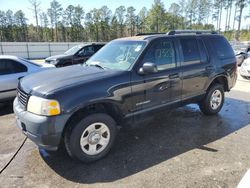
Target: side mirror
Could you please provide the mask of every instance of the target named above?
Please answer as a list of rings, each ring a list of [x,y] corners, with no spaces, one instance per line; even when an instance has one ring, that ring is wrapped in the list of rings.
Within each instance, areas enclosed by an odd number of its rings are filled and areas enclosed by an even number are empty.
[[[138,73],[143,75],[146,74],[150,74],[158,72],[157,67],[154,63],[149,62],[145,62],[147,63],[144,63],[142,67],[140,68]]]

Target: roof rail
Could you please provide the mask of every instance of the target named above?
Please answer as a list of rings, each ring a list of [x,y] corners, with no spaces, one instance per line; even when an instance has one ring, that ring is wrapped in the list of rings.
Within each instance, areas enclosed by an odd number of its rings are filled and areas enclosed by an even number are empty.
[[[156,33],[139,33],[134,36],[141,36],[148,35],[152,35],[163,34],[167,34],[165,33],[160,33],[154,32]]]
[[[170,35],[183,34],[218,34],[217,32],[209,30],[173,30],[171,31],[170,31],[166,34]]]

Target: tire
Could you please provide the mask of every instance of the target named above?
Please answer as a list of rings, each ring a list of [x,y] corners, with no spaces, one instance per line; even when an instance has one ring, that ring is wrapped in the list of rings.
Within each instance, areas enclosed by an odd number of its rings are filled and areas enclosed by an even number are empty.
[[[88,163],[93,162],[102,158],[109,152],[115,140],[117,130],[116,123],[112,117],[106,114],[102,113],[97,113],[95,114],[91,114],[79,121],[75,124],[70,124],[68,129],[65,134],[64,141],[65,147],[69,155],[73,158],[82,161],[80,162]]]
[[[219,84],[215,84],[211,87],[210,87],[206,94],[204,98],[199,104],[200,110],[206,115],[214,115],[218,113],[221,109],[223,105],[224,101],[224,92],[223,85]]]

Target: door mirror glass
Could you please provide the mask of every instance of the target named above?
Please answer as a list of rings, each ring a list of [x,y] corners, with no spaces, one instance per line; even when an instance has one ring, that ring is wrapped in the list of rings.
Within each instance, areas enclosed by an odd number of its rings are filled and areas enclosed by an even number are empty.
[[[150,74],[158,72],[157,67],[154,63],[148,62],[144,63],[143,65],[139,70],[139,74]]]

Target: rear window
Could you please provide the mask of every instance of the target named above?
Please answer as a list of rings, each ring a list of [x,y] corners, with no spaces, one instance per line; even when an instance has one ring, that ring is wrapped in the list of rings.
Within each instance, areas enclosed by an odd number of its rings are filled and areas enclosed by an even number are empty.
[[[208,39],[212,42],[211,43],[217,54],[220,58],[229,58],[234,57],[234,53],[230,45],[227,40],[223,37],[219,36],[213,36],[215,37],[211,37]]]

